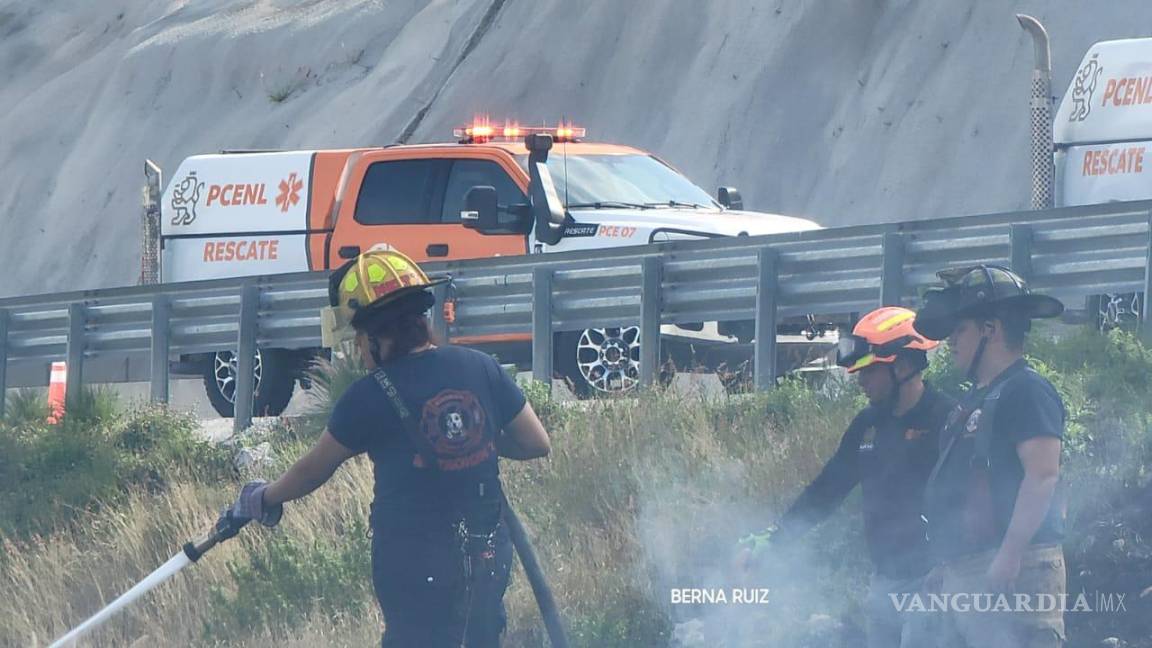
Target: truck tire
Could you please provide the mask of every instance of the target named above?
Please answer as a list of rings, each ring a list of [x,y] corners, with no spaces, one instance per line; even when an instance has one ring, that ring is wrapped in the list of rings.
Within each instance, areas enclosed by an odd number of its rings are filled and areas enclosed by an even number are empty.
[[[253,416],[278,416],[285,410],[292,396],[296,380],[296,372],[291,353],[281,349],[263,349],[257,351],[255,367],[255,389],[253,407]],[[232,418],[235,413],[234,404],[236,380],[236,362],[235,353],[228,351],[220,351],[210,355],[203,376],[206,394],[215,411],[223,418]]]
[[[554,363],[555,370],[572,383],[576,395],[585,397],[596,395],[628,393],[635,389],[640,380],[640,330],[637,326],[596,328],[560,333],[556,336]]]

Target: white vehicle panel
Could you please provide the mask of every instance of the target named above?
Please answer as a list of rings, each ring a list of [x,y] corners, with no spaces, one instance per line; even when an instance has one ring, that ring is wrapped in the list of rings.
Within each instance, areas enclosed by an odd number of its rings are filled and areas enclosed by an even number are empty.
[[[819,225],[807,219],[755,212],[702,209],[659,208],[655,209],[577,209],[569,211],[576,224],[568,226],[559,244],[545,247],[547,252],[558,252],[638,245],[670,240],[700,239],[743,235],[752,236],[785,233],[820,229]]]
[[[165,236],[199,234],[300,231],[307,229],[312,151],[294,152],[193,156],[185,160],[173,176],[162,197],[161,234]]]
[[[307,238],[306,234],[258,235],[246,236],[167,239],[163,251],[162,282],[175,282],[300,272],[309,270],[306,245]]]
[[[1054,120],[1054,139],[1057,144],[1068,144],[1152,139],[1152,39],[1130,39],[1100,42],[1092,46],[1080,64],[1061,103]]]
[[[1061,191],[1057,199],[1061,206],[1096,204],[1118,201],[1138,200],[1152,198],[1152,158],[1148,155],[1152,148],[1152,140],[1116,144],[1089,146],[1074,146],[1057,154],[1057,169]]]

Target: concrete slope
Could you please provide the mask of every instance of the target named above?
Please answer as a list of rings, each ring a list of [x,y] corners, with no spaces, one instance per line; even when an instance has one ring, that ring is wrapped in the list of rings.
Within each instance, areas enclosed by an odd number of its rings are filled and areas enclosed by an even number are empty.
[[[1039,16],[1051,31],[1057,91],[1061,93],[1085,49],[1096,40],[1138,36],[1152,18],[1152,2],[1115,0],[1085,9],[1050,0],[1003,3],[981,0],[800,1],[788,2],[661,0],[574,3],[561,0],[262,0],[258,1],[0,0],[0,263],[5,268],[0,295],[133,284],[139,272],[139,202],[143,159],[149,156],[171,172],[185,156],[224,148],[331,147],[448,139],[451,127],[476,114],[517,117],[524,123],[570,118],[589,128],[590,138],[633,144],[654,151],[710,190],[722,183],[740,186],[750,208],[807,216],[829,226],[1023,208],[1027,204],[1029,171],[1027,96],[1033,50],[1011,14],[1018,10]]]

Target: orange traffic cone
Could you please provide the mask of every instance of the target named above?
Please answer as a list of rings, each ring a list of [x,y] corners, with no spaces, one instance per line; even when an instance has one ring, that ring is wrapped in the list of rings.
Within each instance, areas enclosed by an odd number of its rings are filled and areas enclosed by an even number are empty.
[[[57,424],[64,414],[65,406],[67,370],[65,362],[53,362],[51,366],[50,381],[48,393],[48,405],[50,409],[50,414],[47,420],[49,424]]]

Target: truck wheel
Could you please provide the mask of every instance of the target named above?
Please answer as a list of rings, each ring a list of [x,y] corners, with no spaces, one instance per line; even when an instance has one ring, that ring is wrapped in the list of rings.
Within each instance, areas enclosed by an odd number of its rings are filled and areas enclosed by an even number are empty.
[[[558,334],[555,365],[561,374],[572,382],[578,395],[587,396],[598,394],[623,394],[631,391],[638,385],[640,378],[640,331],[638,326],[596,328]]]
[[[255,362],[255,388],[253,410],[254,416],[278,416],[284,411],[293,394],[296,378],[290,352],[278,349],[257,350]],[[237,371],[236,354],[230,351],[220,351],[210,355],[203,378],[208,399],[217,413],[222,417],[229,418],[234,416],[234,407]]]

